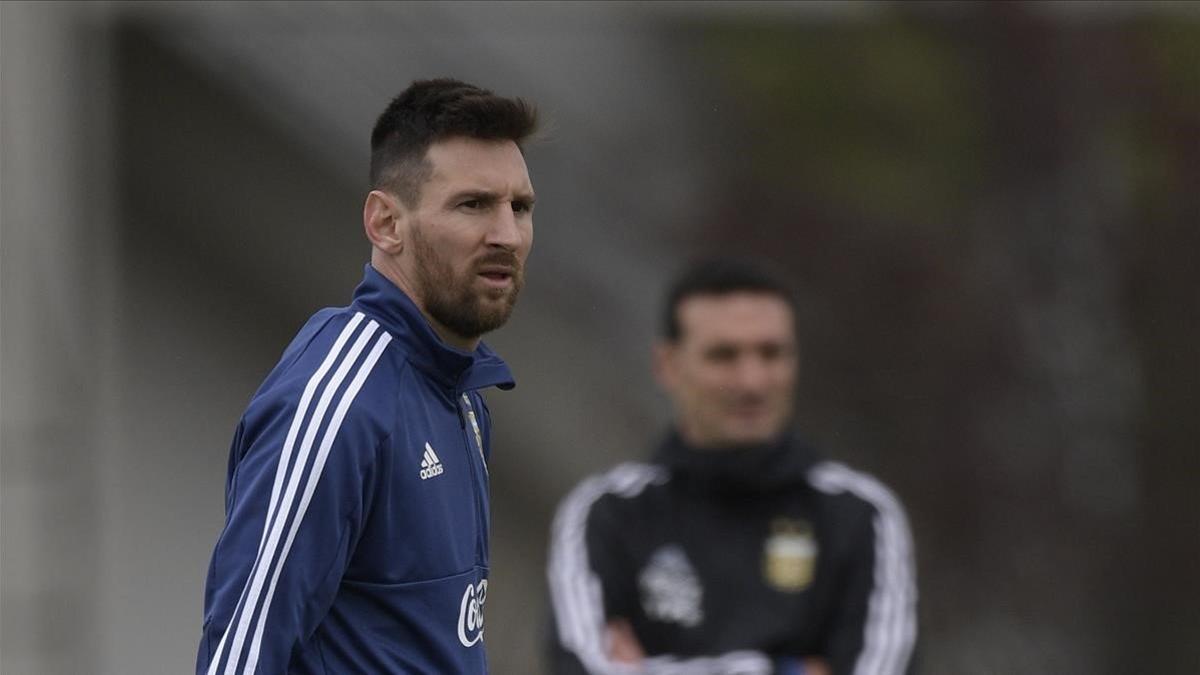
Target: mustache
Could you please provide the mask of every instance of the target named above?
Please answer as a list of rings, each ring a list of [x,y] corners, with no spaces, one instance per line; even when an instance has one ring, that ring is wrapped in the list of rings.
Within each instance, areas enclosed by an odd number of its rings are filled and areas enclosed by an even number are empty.
[[[508,268],[515,273],[522,271],[522,265],[520,260],[514,252],[504,250],[487,253],[479,259],[475,265],[477,269],[490,266],[499,266]]]

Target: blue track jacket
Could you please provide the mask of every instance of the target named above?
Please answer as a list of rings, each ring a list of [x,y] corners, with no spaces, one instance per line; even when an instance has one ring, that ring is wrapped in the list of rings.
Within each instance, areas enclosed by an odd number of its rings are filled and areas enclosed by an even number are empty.
[[[207,578],[203,634],[196,667],[198,675],[258,673],[486,673],[482,611],[487,592],[489,515],[488,496],[489,416],[477,389],[493,386],[508,389],[514,385],[508,367],[482,343],[472,354],[449,347],[437,337],[410,298],[369,265],[349,307],[321,310],[304,326],[249,404],[232,441],[226,488],[226,522],[214,551]]]

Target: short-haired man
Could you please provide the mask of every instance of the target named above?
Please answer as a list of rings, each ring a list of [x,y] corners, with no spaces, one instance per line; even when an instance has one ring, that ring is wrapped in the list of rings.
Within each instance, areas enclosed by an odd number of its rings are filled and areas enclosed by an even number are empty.
[[[792,419],[798,360],[794,302],[786,287],[757,267],[728,261],[710,261],[686,270],[668,294],[662,338],[655,351],[655,375],[673,403],[676,423],[651,463],[628,463],[582,482],[562,503],[553,526],[548,575],[553,611],[550,654],[553,673],[642,673],[728,675],[783,673],[885,675],[908,672],[916,630],[912,547],[905,515],[895,497],[875,479],[820,458],[792,432]]]
[[[371,259],[348,307],[318,311],[301,330],[249,404],[233,438],[226,489],[226,524],[215,547],[207,579],[203,633],[196,673],[485,673],[482,609],[487,593],[489,416],[479,389],[514,386],[509,369],[479,338],[506,322],[522,286],[524,265],[531,246],[534,194],[520,145],[537,126],[531,106],[453,79],[416,81],[389,104],[371,133],[371,187],[363,211],[364,230],[372,246]]]

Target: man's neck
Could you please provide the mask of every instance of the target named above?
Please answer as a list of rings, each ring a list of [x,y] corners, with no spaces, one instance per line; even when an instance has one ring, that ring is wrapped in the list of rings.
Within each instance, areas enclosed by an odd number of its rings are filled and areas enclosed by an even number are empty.
[[[465,338],[455,333],[430,316],[421,303],[415,299],[413,300],[430,326],[443,342],[461,351],[468,352],[474,352],[482,339],[478,337],[472,338]]]
[[[774,445],[780,442],[787,432],[786,427],[768,438],[753,440],[727,440],[707,438],[698,441],[696,434],[681,424],[677,424],[676,429],[679,439],[683,446],[691,450],[701,453],[718,453],[726,451],[734,451],[749,448],[764,447]]]

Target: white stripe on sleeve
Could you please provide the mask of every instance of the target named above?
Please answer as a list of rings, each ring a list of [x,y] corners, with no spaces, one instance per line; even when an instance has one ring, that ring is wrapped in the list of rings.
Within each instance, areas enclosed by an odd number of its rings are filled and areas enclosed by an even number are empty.
[[[225,670],[225,675],[236,675],[243,643],[255,616],[262,617],[261,613],[256,611],[259,599],[268,574],[275,565],[274,561],[286,522],[295,502],[295,497],[317,432],[324,418],[330,402],[350,368],[357,359],[368,341],[378,327],[377,322],[371,321],[359,334],[354,344],[325,387],[307,427],[287,484],[276,519],[272,526],[265,550],[267,554],[261,558],[253,576],[247,603],[239,620]]]
[[[245,671],[246,675],[253,675],[256,669],[264,629],[279,576],[285,563],[298,530],[305,515],[331,449],[347,412],[365,381],[391,339],[390,335],[385,332],[379,336],[370,352],[341,398],[322,439],[314,465],[310,472],[297,512],[273,575],[264,601],[248,656]],[[369,337],[369,330],[363,333]]]
[[[867,618],[863,631],[863,645],[854,669],[855,675],[885,675],[904,673],[910,658],[916,635],[916,590],[911,537],[906,516],[899,502],[889,490],[874,478],[834,462],[823,462],[810,469],[809,482],[817,489],[830,494],[849,492],[870,503],[877,511],[872,521],[875,534],[873,579],[874,583],[868,602]]]
[[[601,582],[590,567],[586,543],[586,522],[592,505],[605,494],[614,494],[624,497],[636,497],[648,484],[664,482],[666,473],[659,468],[644,464],[628,463],[619,466],[604,474],[587,479],[571,492],[561,505],[552,526],[552,539],[547,574],[559,637],[563,646],[574,653],[591,673],[633,673],[632,668],[613,663],[606,658],[603,642],[606,623],[604,612]]]
[[[356,312],[341,332],[318,368],[308,381],[298,404],[278,461],[274,482],[257,554],[253,565],[234,612],[213,656],[207,675],[216,675],[229,634],[229,630],[243,611],[245,603],[255,571],[262,562],[264,549],[272,523],[277,511],[277,504],[297,435],[317,387],[340,354],[346,343],[364,318],[362,312]]]

